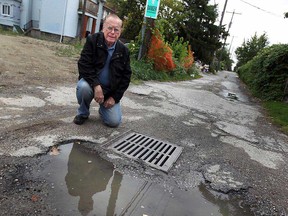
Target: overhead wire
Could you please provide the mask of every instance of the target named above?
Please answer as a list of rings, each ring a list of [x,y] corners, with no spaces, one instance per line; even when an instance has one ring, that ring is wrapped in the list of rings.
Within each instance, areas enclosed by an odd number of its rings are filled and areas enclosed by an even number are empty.
[[[283,17],[278,14],[276,14],[267,10],[264,9],[250,3],[244,0],[240,0],[240,1],[253,7],[264,12],[274,16],[281,17]]]

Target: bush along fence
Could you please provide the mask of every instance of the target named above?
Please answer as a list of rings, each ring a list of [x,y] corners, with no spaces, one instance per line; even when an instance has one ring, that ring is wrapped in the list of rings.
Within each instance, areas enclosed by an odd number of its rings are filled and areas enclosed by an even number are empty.
[[[263,49],[260,53],[247,63],[239,68],[238,72],[240,79],[244,81],[249,87],[254,95],[259,98],[265,101],[286,101],[287,103],[288,97],[288,44],[277,44]]]

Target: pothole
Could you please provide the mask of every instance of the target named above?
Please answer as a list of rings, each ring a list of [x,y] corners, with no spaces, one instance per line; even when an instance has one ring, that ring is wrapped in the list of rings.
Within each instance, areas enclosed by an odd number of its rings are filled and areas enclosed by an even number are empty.
[[[241,206],[239,200],[230,200],[228,196],[207,190],[204,185],[185,191],[179,189],[174,185],[169,185],[169,189],[159,184],[118,172],[112,163],[101,158],[99,154],[86,148],[79,142],[75,142],[52,148],[50,154],[42,157],[42,160],[46,160],[43,169],[37,171],[36,175],[44,179],[50,187],[49,199],[54,207],[51,213],[59,215],[150,215],[163,215],[167,216],[184,215],[209,215],[220,216],[229,215],[238,216],[243,215],[248,216],[253,215],[249,210]]]

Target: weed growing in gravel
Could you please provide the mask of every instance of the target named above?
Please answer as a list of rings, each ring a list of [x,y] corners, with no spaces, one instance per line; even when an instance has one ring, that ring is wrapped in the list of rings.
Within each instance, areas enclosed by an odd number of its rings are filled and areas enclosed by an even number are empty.
[[[73,44],[61,46],[57,47],[56,55],[62,57],[72,57],[79,56],[83,47],[84,46],[80,43],[78,42]]]

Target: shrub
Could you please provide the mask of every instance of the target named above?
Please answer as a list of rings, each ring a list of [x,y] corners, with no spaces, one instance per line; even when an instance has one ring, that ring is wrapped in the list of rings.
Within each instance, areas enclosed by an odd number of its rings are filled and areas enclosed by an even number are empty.
[[[195,66],[194,65],[191,67],[186,71],[182,66],[176,65],[176,68],[172,71],[168,72],[160,71],[155,71],[154,67],[153,66],[153,62],[144,60],[140,60],[140,61],[133,59],[131,59],[132,78],[132,82],[136,83],[141,80],[146,81],[150,80],[165,81],[177,81],[195,79],[200,77],[199,72]]]
[[[131,59],[132,78],[132,81],[142,80],[145,81],[152,80],[167,81],[169,80],[169,76],[167,73],[163,72],[159,72],[154,70],[152,62],[148,62],[144,60],[139,60]]]
[[[158,71],[172,71],[176,66],[173,60],[172,55],[172,50],[169,45],[166,44],[161,36],[160,32],[157,30],[155,30],[152,36],[150,46],[149,48],[147,57],[154,62],[154,68]]]
[[[176,36],[171,44],[171,47],[173,51],[173,57],[178,61],[181,63],[184,63],[185,58],[188,54],[187,48],[188,46],[188,41],[186,42],[185,43],[183,37],[179,38]]]
[[[184,42],[184,40],[181,36],[180,40],[177,35],[171,44],[171,47],[173,51],[173,57],[175,60],[175,61],[180,63],[183,67],[187,69],[191,67],[194,61],[193,53],[189,44],[188,41]]]
[[[191,45],[188,45],[188,51],[187,56],[185,56],[183,63],[184,63],[184,67],[187,69],[191,68],[194,62],[194,58],[193,53],[191,49]]]
[[[137,59],[138,58],[139,50],[141,45],[139,40],[134,41],[132,40],[127,46],[129,50],[130,54],[130,57],[134,59]]]
[[[288,80],[288,61],[287,63],[288,55],[288,44],[278,44],[264,49],[256,56],[250,61],[238,69],[239,76],[249,87],[254,95],[262,99],[267,101],[272,100],[281,101],[287,96],[287,92],[285,92],[285,87]]]

